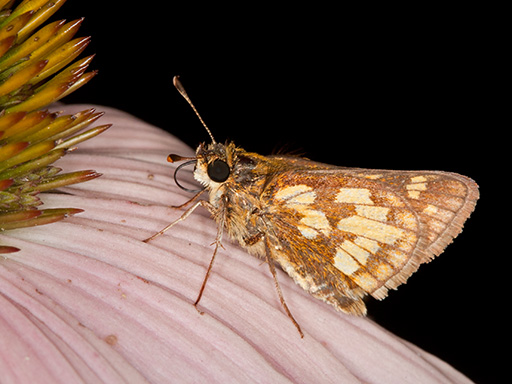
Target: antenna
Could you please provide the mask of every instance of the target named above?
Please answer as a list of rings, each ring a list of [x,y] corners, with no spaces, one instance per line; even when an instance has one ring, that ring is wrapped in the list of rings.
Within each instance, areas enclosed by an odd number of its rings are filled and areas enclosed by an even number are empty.
[[[202,124],[208,133],[211,139],[213,144],[216,144],[216,141],[215,141],[211,132],[203,120],[195,107],[190,99],[183,86],[179,80],[179,76],[174,76],[173,81],[173,83],[176,88],[179,92],[189,104],[190,105]]]

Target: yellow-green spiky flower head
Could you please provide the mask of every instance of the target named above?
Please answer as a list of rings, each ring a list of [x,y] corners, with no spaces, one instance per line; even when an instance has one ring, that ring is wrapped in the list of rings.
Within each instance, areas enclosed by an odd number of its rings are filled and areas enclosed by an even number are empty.
[[[86,72],[92,56],[73,62],[89,43],[89,38],[73,38],[81,25],[82,19],[67,22],[59,20],[38,28],[63,5],[66,0],[25,0],[20,2],[0,0],[0,231],[55,222],[68,215],[80,212],[77,208],[40,209],[39,193],[62,186],[82,182],[100,175],[90,170],[61,174],[60,169],[50,164],[66,154],[75,145],[104,131],[109,126],[100,126],[84,132],[85,128],[102,115],[91,109],[73,115],[63,115],[43,109],[48,105],[62,98],[85,84],[94,76],[96,72]],[[7,245],[0,244],[0,252],[11,252],[17,250]]]

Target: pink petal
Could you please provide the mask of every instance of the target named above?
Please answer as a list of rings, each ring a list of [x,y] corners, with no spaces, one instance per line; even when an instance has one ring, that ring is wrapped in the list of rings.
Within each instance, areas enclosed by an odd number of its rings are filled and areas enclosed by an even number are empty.
[[[0,261],[0,332],[1,336],[0,365],[2,381],[39,383],[106,382],[235,382],[438,383],[470,383],[467,378],[442,361],[390,333],[368,319],[345,315],[305,293],[284,273],[278,270],[278,277],[288,305],[305,333],[302,340],[281,307],[267,266],[227,240],[223,243],[200,304],[203,316],[193,306],[213,250],[211,246],[216,234],[216,226],[207,213],[199,210],[164,235],[147,244],[141,241],[162,228],[181,213],[167,206],[180,204],[192,197],[175,186],[172,176],[175,166],[166,162],[168,153],[190,155],[194,152],[174,137],[125,113],[103,107],[97,108],[107,112],[100,122],[115,124],[108,131],[85,143],[57,163],[66,171],[93,169],[104,174],[101,178],[61,189],[68,194],[52,193],[42,195],[46,207],[73,207],[85,209],[83,213],[54,224],[12,231],[0,236],[0,242],[22,249]],[[194,182],[189,168],[179,175],[181,179]],[[66,113],[85,109],[91,106],[65,106]]]

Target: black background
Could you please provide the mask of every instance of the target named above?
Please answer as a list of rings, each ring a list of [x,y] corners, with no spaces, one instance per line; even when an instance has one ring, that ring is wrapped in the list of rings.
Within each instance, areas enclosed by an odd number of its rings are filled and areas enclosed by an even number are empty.
[[[368,7],[357,9],[302,6],[287,9],[213,6],[189,9],[154,1],[144,2],[113,8],[104,0],[70,1],[57,13],[57,18],[73,19],[86,16],[79,35],[92,35],[92,42],[85,54],[97,53],[91,67],[99,70],[98,77],[64,101],[101,104],[119,108],[170,132],[194,148],[208,137],[195,115],[172,85],[172,76],[178,75],[217,141],[232,140],[247,150],[267,154],[280,149],[295,150],[314,160],[338,165],[369,168],[452,171],[472,177],[480,184],[482,197],[463,232],[441,257],[419,269],[407,283],[382,302],[370,301],[368,305],[371,317],[385,328],[443,359],[477,382],[494,382],[498,376],[498,346],[503,339],[501,320],[504,316],[498,306],[501,254],[492,245],[497,238],[490,204],[492,200],[490,162],[498,156],[491,87],[495,74],[488,40],[478,10],[456,9],[397,9]]]

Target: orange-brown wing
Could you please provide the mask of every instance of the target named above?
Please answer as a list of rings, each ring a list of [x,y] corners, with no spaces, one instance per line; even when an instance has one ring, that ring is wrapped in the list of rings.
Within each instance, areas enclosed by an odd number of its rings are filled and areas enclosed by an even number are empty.
[[[365,314],[366,308],[361,298],[367,294],[379,299],[386,297],[388,289],[395,288],[406,281],[409,276],[418,269],[419,265],[439,255],[461,230],[464,223],[474,208],[478,197],[478,186],[470,179],[457,174],[441,172],[390,171],[353,169],[329,169],[323,170],[288,171],[277,175],[267,187],[262,197],[264,208],[263,217],[267,227],[267,246],[272,256],[298,284],[313,295],[348,313]]]

